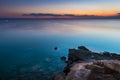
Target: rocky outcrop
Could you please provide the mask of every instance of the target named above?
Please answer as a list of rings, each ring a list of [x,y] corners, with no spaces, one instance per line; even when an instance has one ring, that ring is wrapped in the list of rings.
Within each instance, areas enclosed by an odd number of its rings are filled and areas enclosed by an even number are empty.
[[[56,76],[55,76],[54,80],[120,80],[120,61],[116,60],[118,61],[114,60],[104,60],[100,61],[101,60],[92,62],[84,63],[76,63],[70,68],[70,72],[66,75],[63,73]],[[117,66],[114,65],[118,64],[117,65]]]
[[[120,60],[120,55],[112,53],[107,52],[99,53],[93,52],[86,48],[87,47],[81,46],[79,47],[77,48],[79,49],[69,49],[68,59],[67,64],[62,73],[59,73],[59,74],[55,76],[54,80],[120,80],[120,63],[119,58]]]
[[[78,61],[84,61],[97,60],[117,60],[115,59],[120,60],[120,55],[114,53],[106,52],[106,51],[102,53],[93,52],[88,49],[87,48],[83,46],[79,46],[78,49],[69,49],[68,59],[69,63],[72,62],[70,63]]]

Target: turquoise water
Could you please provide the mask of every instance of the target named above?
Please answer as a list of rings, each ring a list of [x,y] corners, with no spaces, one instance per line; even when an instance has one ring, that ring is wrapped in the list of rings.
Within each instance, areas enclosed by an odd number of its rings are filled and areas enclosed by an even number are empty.
[[[83,45],[96,52],[108,51],[118,53],[120,53],[120,20],[7,20],[9,21],[4,20],[0,20],[0,78],[4,80],[6,79],[17,80],[17,78],[20,78],[25,80],[29,80],[28,78],[36,80],[40,78],[42,78],[39,80],[45,80],[49,79],[49,77],[62,70],[64,69],[65,63],[60,60],[61,55],[62,56],[67,56],[69,47],[70,48],[75,48],[80,45]],[[54,50],[54,47],[58,46],[58,50]]]

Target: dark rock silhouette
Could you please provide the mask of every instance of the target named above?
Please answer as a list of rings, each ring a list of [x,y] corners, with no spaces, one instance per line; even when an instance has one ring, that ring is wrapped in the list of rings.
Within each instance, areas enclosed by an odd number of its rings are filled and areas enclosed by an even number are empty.
[[[91,51],[88,49],[84,46],[78,46],[78,49],[81,49],[87,51]]]
[[[67,58],[64,56],[62,56],[61,59],[62,61],[66,61]]]
[[[54,47],[54,50],[58,50],[58,47]]]
[[[77,61],[84,61],[97,60],[115,60],[115,59],[119,60],[120,59],[120,55],[118,54],[117,54],[113,53],[115,54],[108,52],[99,53],[90,51],[90,50],[83,46],[79,46],[78,49],[69,49],[68,60],[69,64],[70,63]]]

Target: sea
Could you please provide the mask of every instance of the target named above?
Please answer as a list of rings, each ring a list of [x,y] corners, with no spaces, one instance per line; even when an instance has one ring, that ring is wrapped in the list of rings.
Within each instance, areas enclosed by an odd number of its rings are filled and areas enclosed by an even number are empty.
[[[0,80],[52,80],[55,74],[59,73],[57,72],[62,72],[66,64],[65,62],[61,60],[61,56],[65,56],[67,58],[68,54],[68,50],[73,48],[77,49],[78,46],[84,46],[94,52],[102,52],[106,51],[114,53],[120,53],[120,20],[118,19],[92,19],[72,20],[65,20],[61,19],[53,20],[55,19],[47,20],[36,20],[30,19],[26,20],[22,19],[22,20],[17,19],[11,20],[13,19],[9,20],[0,20]]]

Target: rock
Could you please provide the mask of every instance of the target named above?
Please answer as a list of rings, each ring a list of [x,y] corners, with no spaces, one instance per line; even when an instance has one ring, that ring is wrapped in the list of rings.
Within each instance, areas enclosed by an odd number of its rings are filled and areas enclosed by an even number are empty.
[[[81,49],[87,51],[91,51],[88,49],[84,46],[78,46],[78,49]]]
[[[86,65],[86,68],[91,70],[95,72],[97,72],[104,73],[105,71],[104,67],[102,67],[98,65],[94,65],[96,64],[92,65]]]
[[[80,53],[75,49],[69,49],[68,61],[70,62],[74,62],[79,60],[83,60],[82,55],[82,53]]]
[[[69,49],[68,60],[69,64],[71,62],[72,63],[78,61],[84,61],[97,60],[116,60],[114,59],[120,60],[120,55],[118,54],[113,54],[109,52],[103,52],[103,55],[100,53],[90,51],[90,50],[83,46],[79,46],[78,49]]]
[[[59,73],[55,75],[54,80],[65,80],[65,76],[64,73]]]
[[[58,47],[54,47],[54,50],[58,50]]]
[[[120,61],[118,60],[102,60],[99,62],[103,63],[104,66],[112,70],[116,71],[120,73]]]
[[[63,71],[65,74],[66,76],[70,71],[70,66],[66,66]]]
[[[103,51],[103,55],[110,57],[112,55],[110,53],[105,51],[104,53]]]
[[[61,59],[62,61],[66,61],[66,57],[64,56],[62,56]]]
[[[89,74],[89,79],[87,80],[119,80],[120,78],[120,74],[119,70],[120,66],[119,63],[120,65],[120,61],[112,60],[99,60],[101,61],[96,61],[92,64],[94,65],[91,65],[91,66],[95,65],[100,66],[100,67],[92,67],[92,71],[90,75]],[[115,64],[117,64],[117,68],[115,68]],[[102,67],[103,68],[99,68],[101,67]]]
[[[90,50],[83,46],[79,46],[81,47],[78,47],[78,49],[69,49],[68,60],[67,65],[64,69],[63,71],[64,75],[64,76],[61,74],[56,75],[56,78],[53,80],[120,80],[120,55],[118,54],[113,54],[109,52],[103,52],[103,54],[95,52],[90,51]],[[60,57],[64,60],[65,60],[65,57]]]
[[[66,80],[87,80],[88,77],[91,71],[91,70],[85,68],[85,65],[87,64],[77,64],[73,66],[70,70],[70,71],[66,77]]]
[[[64,80],[120,80],[120,77],[119,68],[115,69],[110,67],[111,65],[116,63],[116,61],[112,62],[110,61],[112,60],[104,60],[102,61],[104,64],[108,64],[105,62],[111,63],[113,63],[109,65],[109,67],[105,65],[101,65],[101,61],[91,62],[85,63],[75,63],[72,67],[68,67],[70,68],[70,70],[66,76],[65,76]],[[120,63],[120,61],[117,62]],[[95,64],[96,63],[98,64]]]
[[[120,78],[120,72],[119,72],[120,65],[118,66],[119,68],[116,69],[114,68],[109,67],[112,66],[114,64],[116,64],[116,61],[107,60],[103,60],[103,62],[102,60],[103,64],[113,63],[108,65],[110,66],[102,65],[101,65],[101,60],[99,61],[91,62],[85,63],[87,62],[81,63],[76,63],[72,66],[66,67],[66,69],[70,69],[68,73],[66,74],[68,75],[61,76],[63,75],[58,74],[60,75],[57,75],[56,79],[53,80],[57,80],[57,78],[59,78],[58,80],[60,79],[61,80],[119,80]],[[117,62],[119,65],[120,61]]]

